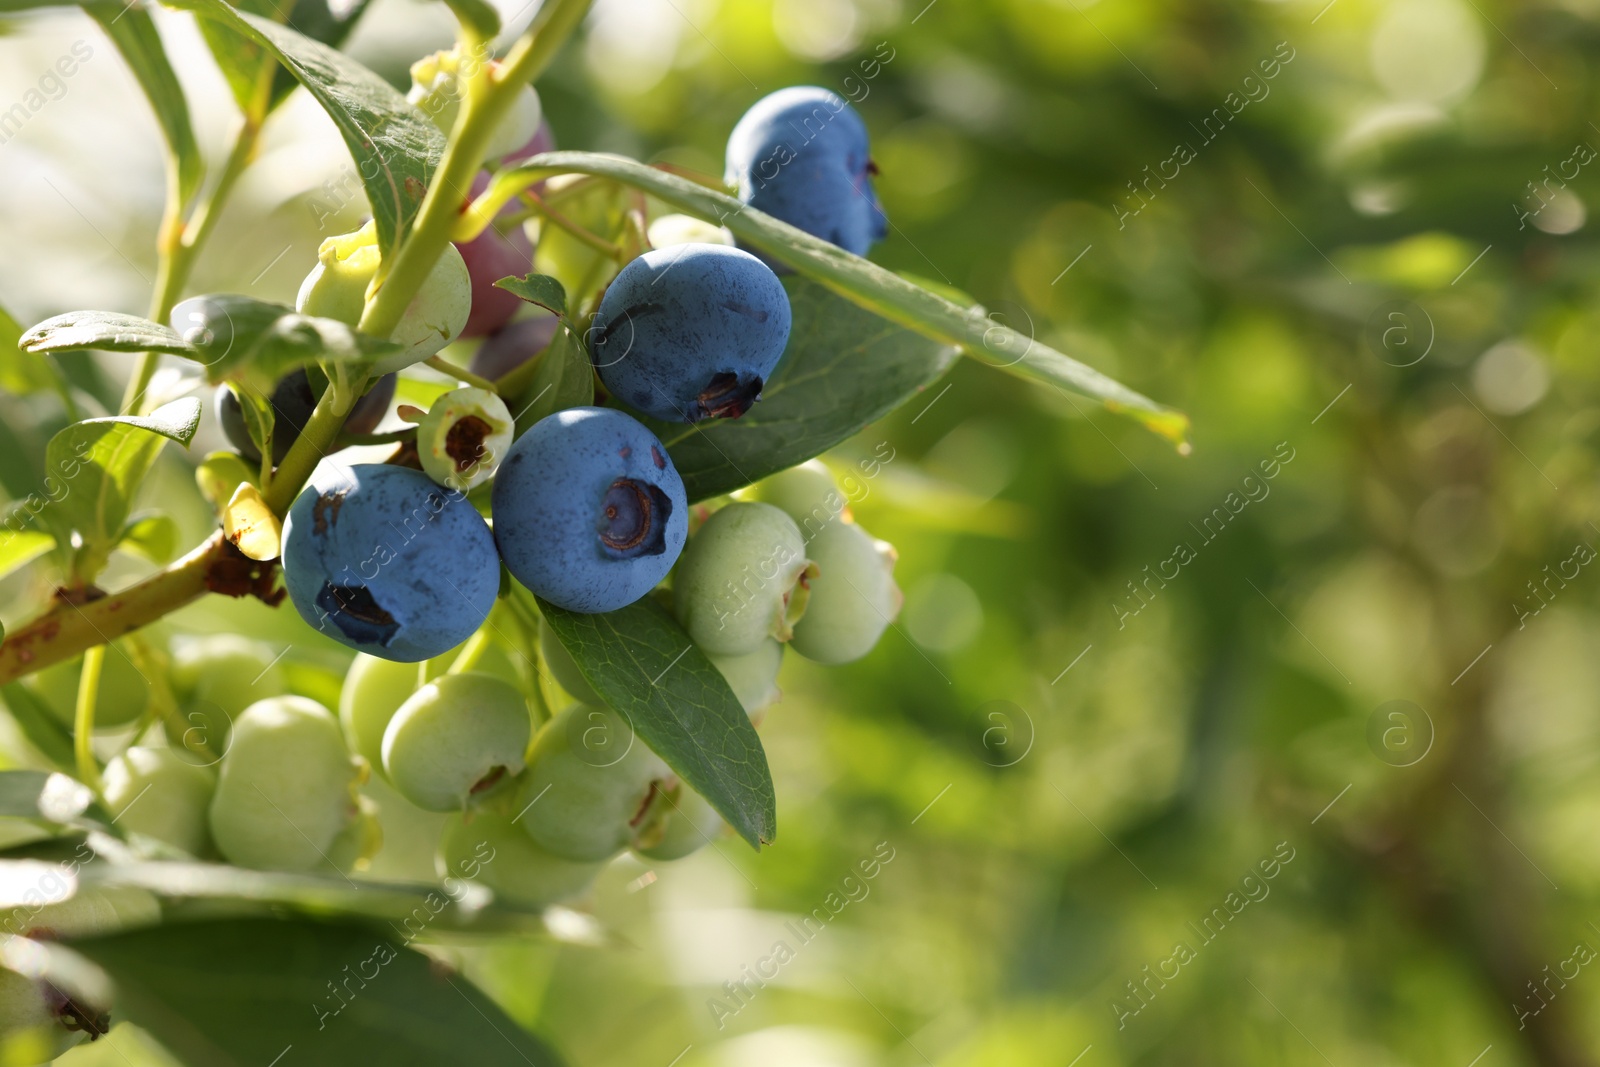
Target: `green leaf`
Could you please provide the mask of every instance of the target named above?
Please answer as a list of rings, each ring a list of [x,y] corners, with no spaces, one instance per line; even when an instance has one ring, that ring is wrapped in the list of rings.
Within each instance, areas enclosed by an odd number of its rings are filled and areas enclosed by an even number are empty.
[[[725,493],[816,456],[903,404],[944,374],[959,355],[958,350],[904,329],[806,279],[790,276],[783,281],[790,297],[793,323],[786,352],[758,402],[741,418],[712,420],[692,425],[644,419],[668,449],[692,502]]]
[[[503,289],[524,300],[542,307],[561,317],[566,316],[566,292],[560,281],[549,275],[532,273],[520,278],[503,278],[494,283],[495,287]]]
[[[146,416],[119,416],[85,420],[66,427],[51,438],[46,451],[47,469],[58,473],[65,488],[59,500],[40,514],[58,537],[75,532],[81,536],[74,577],[92,581],[121,536],[138,488],[166,439],[187,447],[200,423],[201,401],[191,397],[172,401]]]
[[[254,871],[214,863],[168,862],[112,862],[87,869],[84,877],[100,885],[139,886],[167,899],[166,914],[175,918],[220,914],[244,915],[289,909],[306,915],[356,917],[400,923],[424,907],[431,930],[541,933],[559,941],[592,946],[609,942],[600,923],[562,908],[543,909],[497,899],[485,886],[454,883],[450,898],[436,885],[363,880],[356,882],[341,874]]]
[[[688,785],[703,796],[754,848],[772,841],[776,831],[775,792],[763,748],[753,725],[720,672],[659,603],[648,596],[623,609],[603,614],[577,614],[539,600],[544,617],[592,687]]]
[[[972,357],[1026,379],[1090,396],[1114,411],[1129,416],[1186,450],[1187,415],[1163,406],[1094,369],[986,317],[981,307],[962,307],[883,268],[743,204],[729,196],[625,157],[585,152],[544,153],[497,175],[492,194],[509,199],[530,177],[559,173],[583,173],[605,177],[642,190],[679,209],[730,229],[737,237],[862,307],[939,342],[959,346]]]
[[[588,357],[570,330],[558,329],[556,336],[542,354],[536,357],[539,361],[528,386],[516,405],[515,431],[518,436],[548,414],[571,407],[589,405],[594,402],[594,374]]]
[[[110,826],[112,817],[98,802],[89,788],[66,774],[34,770],[0,770],[0,816],[44,821],[58,825],[79,828],[104,828]]]
[[[382,1064],[386,1067],[427,1067],[447,1063],[468,1063],[480,1067],[553,1067],[561,1061],[543,1042],[528,1034],[471,983],[434,960],[406,946],[406,934],[397,928],[265,919],[171,924],[71,943],[71,948],[102,967],[116,984],[120,1008],[128,1020],[144,1028],[191,1067],[261,1067],[273,1063]]]
[[[23,509],[15,508],[8,515],[8,519],[0,524],[0,577],[4,577],[26,565],[53,548],[56,542],[52,535],[40,530],[12,529],[11,524]]]
[[[21,682],[12,682],[0,687],[0,698],[28,741],[58,768],[66,769],[75,766],[75,756],[71,734],[65,725]]]
[[[116,46],[150,102],[167,147],[169,172],[176,182],[179,202],[187,205],[198,191],[204,172],[203,161],[193,133],[188,106],[181,86],[165,52],[163,42],[148,11],[134,3],[84,3],[83,8],[100,26]]]
[[[214,384],[231,379],[268,396],[278,380],[293,369],[315,362],[349,362],[371,360],[399,349],[397,344],[358,333],[353,327],[333,319],[302,315],[287,306],[241,295],[213,294],[190,301],[186,320],[178,324],[189,350],[184,354],[205,366],[208,381]]]
[[[269,19],[236,10],[222,0],[171,0],[172,5],[215,21],[259,45],[288,69],[326,111],[348,146],[369,199],[382,252],[388,256],[413,221],[444,148],[444,136],[433,123],[376,73],[332,48]]]
[[[201,33],[223,73],[241,111],[261,118],[285,99],[298,82],[287,70],[277,69],[277,62],[259,44],[209,20],[199,20]],[[289,9],[288,26],[311,39],[336,48],[343,42],[368,6],[369,0],[340,4],[336,14],[325,0],[298,0]],[[274,6],[277,0],[243,0],[234,6],[250,14],[281,22],[284,5]],[[275,74],[269,93],[264,97],[262,79]]]
[[[492,39],[500,32],[501,22],[499,14],[495,8],[483,0],[444,0],[463,26],[471,29],[480,37],[486,40]]]
[[[171,560],[176,552],[180,533],[176,522],[171,516],[161,513],[151,513],[135,517],[126,524],[118,541],[118,548],[134,552],[156,564],[163,564]]]
[[[23,351],[36,354],[84,349],[117,352],[138,352],[151,351],[194,357],[195,350],[169,327],[138,316],[106,311],[84,310],[60,314],[35,325],[21,336],[18,345]]]
[[[27,358],[19,349],[23,331],[21,327],[4,309],[0,309],[0,388],[19,397],[53,388],[55,384],[52,369],[43,360]]]

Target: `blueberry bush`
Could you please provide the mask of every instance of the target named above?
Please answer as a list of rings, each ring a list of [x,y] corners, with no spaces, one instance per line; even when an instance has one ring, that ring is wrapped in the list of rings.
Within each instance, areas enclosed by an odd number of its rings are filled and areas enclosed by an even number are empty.
[[[83,2],[144,93],[164,142],[169,184],[148,316],[75,309],[26,327],[0,316],[7,368],[53,384],[78,409],[62,367],[87,350],[126,360],[127,391],[106,414],[83,411],[50,439],[36,474],[46,491],[11,506],[0,533],[0,572],[48,567],[54,594],[0,642],[0,694],[34,764],[0,771],[5,940],[0,950],[0,1063],[40,1063],[126,1019],[187,1064],[555,1062],[555,1053],[429,951],[452,940],[531,931],[581,945],[609,936],[581,906],[599,871],[622,852],[671,863],[730,833],[758,850],[779,839],[775,788],[760,736],[785,650],[828,666],[866,658],[901,609],[895,548],[860,526],[821,453],[918,397],[963,355],[1039,386],[1087,396],[1185,449],[1186,418],[1016,329],[957,290],[890,271],[866,258],[887,232],[866,122],[841,95],[801,85],[758,98],[729,134],[723,176],[556,146],[536,86],[588,10],[588,0],[546,0],[525,30],[509,37],[483,0],[445,0],[459,27],[455,47],[415,59],[406,94],[340,50],[364,5],[184,0],[238,112],[231,144],[208,166],[178,73],[145,7]],[[370,216],[309,253],[293,307],[244,292],[191,293],[193,269],[233,188],[296,87],[318,104],[348,149]],[[303,619],[307,639],[346,649],[343,671],[312,668],[248,634],[173,635],[162,620],[203,597],[245,598]],[[188,449],[208,416],[232,444],[193,463],[215,532],[182,546],[172,517],[133,506],[164,448]],[[127,584],[105,578],[122,552],[158,560],[159,569]],[[410,878],[371,876],[377,859]]]

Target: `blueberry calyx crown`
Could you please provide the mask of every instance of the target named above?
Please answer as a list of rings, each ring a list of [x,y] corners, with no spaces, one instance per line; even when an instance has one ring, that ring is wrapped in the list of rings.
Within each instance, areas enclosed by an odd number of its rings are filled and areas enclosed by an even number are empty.
[[[495,433],[493,425],[476,415],[467,415],[456,421],[447,432],[445,450],[453,462],[458,473],[465,473],[484,459],[487,451],[484,441]]]
[[[670,498],[653,484],[628,478],[619,478],[609,486],[603,498],[599,528],[599,537],[602,544],[610,553],[622,558],[661,554],[665,549],[666,520],[670,517],[672,506]]]
[[[695,422],[708,418],[740,418],[759,399],[764,383],[760,376],[750,376],[744,379],[734,372],[721,372],[714,375],[696,398]]]

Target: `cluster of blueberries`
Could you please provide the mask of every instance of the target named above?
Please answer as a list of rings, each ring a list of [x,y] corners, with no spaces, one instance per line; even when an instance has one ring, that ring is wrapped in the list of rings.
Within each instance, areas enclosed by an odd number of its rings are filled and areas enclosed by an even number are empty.
[[[817,662],[844,663],[870,652],[899,608],[893,549],[859,527],[829,469],[815,460],[756,483],[721,504],[693,508],[663,443],[625,408],[679,424],[744,415],[784,356],[792,319],[785,289],[765,260],[737,248],[725,231],[675,215],[650,225],[651,249],[625,265],[604,291],[586,336],[588,355],[605,392],[619,405],[558,410],[516,437],[513,417],[494,392],[469,387],[444,393],[426,412],[399,410],[416,425],[416,443],[385,464],[323,464],[291,508],[283,527],[282,566],[290,599],[308,623],[359,653],[341,684],[338,712],[305,696],[265,646],[235,635],[178,640],[170,676],[180,715],[167,717],[165,744],[149,739],[121,753],[105,771],[105,798],[130,830],[191,854],[262,869],[347,871],[375,854],[382,839],[375,805],[360,788],[370,772],[406,800],[385,821],[414,809],[449,815],[432,868],[436,875],[473,878],[516,900],[541,905],[579,894],[620,850],[663,861],[691,853],[723,828],[720,816],[634,735],[627,719],[609,708],[547,625],[530,614],[516,622],[540,648],[525,655],[481,635],[502,589],[501,567],[545,602],[587,614],[657,596],[721,673],[754,723],[778,697],[776,677],[786,646]],[[728,144],[728,178],[744,202],[859,254],[887,227],[872,188],[865,125],[840,97],[819,88],[789,88],[759,101],[739,123]],[[530,245],[515,226],[448,250],[392,335],[403,350],[378,361],[376,382],[349,415],[346,432],[372,433],[395,397],[395,373],[461,335],[483,337],[473,369],[498,376],[551,341],[553,319],[517,321],[493,281],[528,269]],[[296,310],[357,324],[379,259],[372,225],[324,242]],[[305,425],[325,382],[313,368],[278,382],[269,459],[280,462]],[[517,136],[497,139],[492,166],[551,147],[536,101],[516,110]],[[260,463],[237,396],[226,385],[217,396],[221,426],[244,456]],[[41,698],[71,716],[74,665],[36,676]],[[413,68],[418,102],[445,90],[455,67],[436,55]],[[99,709],[99,725],[134,722],[144,707]]]

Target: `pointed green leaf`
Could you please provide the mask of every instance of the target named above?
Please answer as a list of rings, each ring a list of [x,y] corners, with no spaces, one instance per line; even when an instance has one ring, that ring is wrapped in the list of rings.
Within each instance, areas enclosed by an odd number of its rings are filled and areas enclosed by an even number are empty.
[[[135,517],[126,524],[117,545],[121,549],[133,552],[156,564],[165,564],[173,558],[178,548],[179,529],[174,519],[165,513],[151,513]]]
[[[689,786],[704,797],[754,848],[773,841],[776,831],[775,795],[769,767],[756,730],[720,672],[659,603],[648,596],[623,609],[603,614],[578,614],[539,600],[544,617],[592,687]]]
[[[326,111],[345,141],[363,183],[376,223],[379,246],[387,256],[409,227],[418,210],[444,147],[444,136],[433,123],[376,73],[335,49],[269,19],[236,10],[223,0],[171,0],[172,5],[210,19],[259,45],[289,70]]]
[[[281,103],[298,83],[287,70],[278,69],[276,61],[256,42],[210,20],[199,20],[200,31],[223,73],[241,111],[263,117],[265,112]],[[298,0],[292,5],[275,5],[278,0],[243,0],[233,6],[254,15],[282,23],[284,8],[288,9],[287,26],[311,39],[338,49],[369,5],[369,0],[340,3],[336,13],[326,0]],[[264,98],[261,78],[273,77],[270,95]]]
[[[151,351],[194,357],[194,349],[169,327],[138,316],[106,311],[84,310],[60,314],[37,324],[22,335],[18,345],[23,351],[36,354],[84,349],[118,352],[138,352]]]
[[[177,310],[183,320],[176,323],[191,351],[185,354],[205,366],[207,378],[213,385],[229,379],[268,395],[279,379],[296,368],[315,362],[350,362],[373,359],[399,349],[396,343],[372,338],[337,320],[303,315],[286,306],[242,295],[215,294],[188,300]]]
[[[58,768],[72,768],[76,764],[71,733],[61,722],[26,686],[19,682],[12,682],[0,687],[0,698],[27,740],[47,759]]]
[[[784,280],[794,319],[786,352],[759,400],[743,417],[688,424],[644,420],[666,446],[693,502],[731,491],[820,454],[901,405],[942,376],[960,354],[958,350],[898,326],[807,279],[790,276]]]
[[[72,949],[99,965],[115,981],[121,1012],[193,1067],[263,1067],[273,1063],[382,1064],[386,1067],[422,1067],[455,1062],[483,1067],[554,1067],[561,1061],[544,1043],[526,1032],[469,981],[409,946],[408,928],[265,919],[241,919],[160,926],[70,943]],[[428,909],[421,906],[422,921],[412,920],[426,930]]]
[[[100,804],[87,786],[62,773],[23,769],[0,771],[0,816],[39,820],[64,826],[83,828],[102,828],[111,825],[112,817]]]
[[[494,283],[495,287],[503,289],[524,300],[545,308],[560,317],[566,316],[566,292],[560,281],[549,275],[531,273],[521,278],[511,277],[500,279]]]
[[[182,88],[165,52],[163,42],[148,11],[132,2],[126,3],[84,3],[83,8],[100,26],[116,46],[147,97],[163,134],[169,156],[168,165],[176,181],[179,203],[188,203],[198,190],[204,173],[203,161],[191,126],[189,109]]]
[[[75,577],[92,581],[123,533],[135,494],[166,439],[187,447],[200,423],[201,401],[191,397],[170,402],[146,416],[118,416],[87,420],[67,426],[51,439],[46,450],[47,469],[58,479],[59,490],[50,492],[53,503],[40,513],[41,520],[60,536],[74,532],[80,536]]]
[[[47,363],[24,354],[19,347],[23,332],[21,327],[4,309],[0,309],[0,389],[19,396],[54,388],[55,376]]]
[[[544,352],[535,358],[539,361],[526,389],[514,407],[516,411],[516,430],[517,436],[551,413],[571,407],[589,405],[594,403],[594,377],[591,362],[570,330],[560,329]]]
[[[1090,367],[987,317],[982,308],[961,306],[875,264],[747,206],[732,197],[622,156],[581,152],[544,153],[497,175],[490,194],[503,202],[527,185],[527,178],[559,173],[584,173],[608,178],[644,191],[681,210],[728,228],[740,239],[858,305],[943,344],[959,346],[973,358],[1029,380],[1083,394],[1138,422],[1183,448],[1189,424],[1188,416],[1159,404]]]
[[[16,528],[29,520],[18,507],[8,514],[8,519],[0,524],[0,577],[6,576],[47,552],[56,545],[55,538],[48,532]]]

